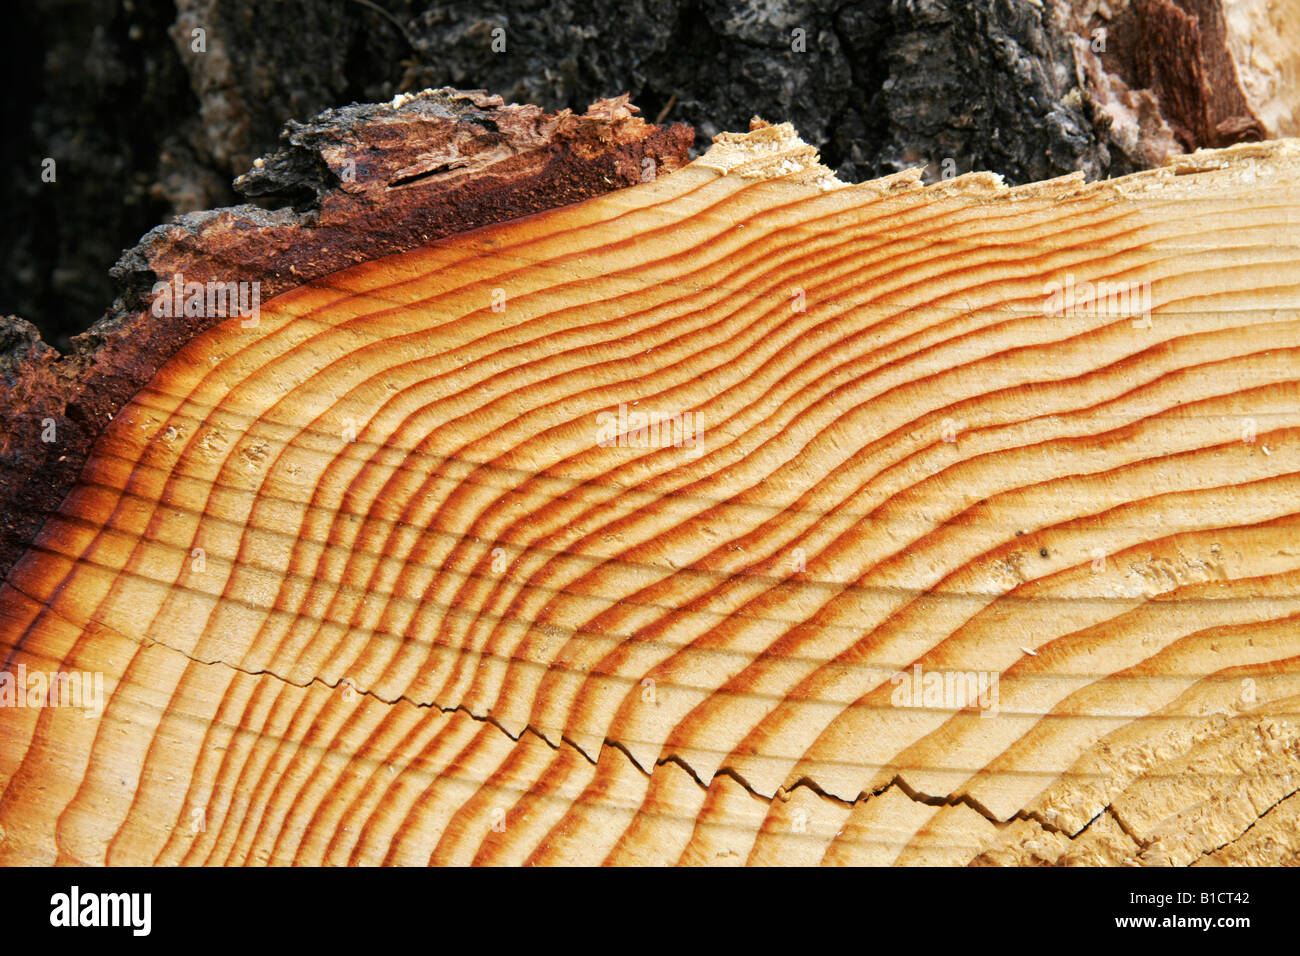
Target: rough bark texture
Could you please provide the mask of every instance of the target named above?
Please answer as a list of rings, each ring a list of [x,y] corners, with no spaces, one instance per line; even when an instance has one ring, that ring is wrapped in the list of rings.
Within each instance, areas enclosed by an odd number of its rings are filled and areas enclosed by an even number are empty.
[[[0,515],[0,577],[69,489],[100,429],[181,345],[224,317],[215,315],[160,319],[150,314],[150,293],[156,280],[259,282],[262,300],[357,262],[422,245],[437,238],[553,208],[633,184],[683,165],[692,133],[682,125],[655,127],[638,118],[624,98],[597,102],[585,115],[548,114],[533,106],[509,106],[481,92],[447,91],[386,105],[367,105],[328,112],[311,124],[290,124],[282,147],[243,178],[247,194],[296,204],[269,212],[251,204],[190,214],[153,230],[121,257],[113,273],[122,293],[103,320],[76,339],[65,357],[43,343],[32,324],[11,315],[0,322]]]
[[[1159,96],[1185,147],[1201,143],[1216,146],[1243,140],[1264,139],[1264,129],[1252,114],[1236,82],[1234,67],[1227,49],[1224,18],[1218,0],[1199,0],[1182,3],[1186,10],[1169,0],[1142,0],[1136,6],[1147,42],[1142,46],[1141,69]]]
[[[10,267],[0,287],[0,309],[32,318],[57,348],[96,318],[115,292],[106,272],[122,248],[166,216],[233,204],[232,180],[275,145],[282,124],[347,102],[388,100],[398,91],[448,85],[487,89],[510,100],[579,111],[598,98],[629,93],[651,119],[667,108],[669,118],[694,124],[700,149],[720,130],[745,128],[751,115],[793,123],[843,180],[854,182],[928,162],[927,178],[975,169],[994,171],[1016,184],[1079,170],[1094,177],[1152,166],[1206,133],[1216,146],[1248,134],[1230,123],[1240,114],[1215,108],[1212,123],[1178,123],[1182,144],[1174,142],[1156,94],[1193,95],[1179,110],[1196,112],[1201,83],[1183,91],[1177,72],[1161,68],[1155,94],[1139,88],[1136,64],[1101,66],[1078,36],[1081,28],[1111,27],[1111,47],[1169,53],[1148,42],[1127,3],[1083,5],[1083,23],[1072,21],[1063,0],[668,0],[516,2],[495,6],[403,0],[360,2],[213,0],[137,0],[124,6],[107,0],[41,0],[16,9],[9,36],[16,94],[7,99],[5,128],[31,132],[5,147],[12,174],[0,182],[18,222],[0,250]],[[1117,83],[1150,136],[1111,131],[1114,116],[1094,100]],[[1148,17],[1170,24],[1187,22],[1168,0],[1143,4]],[[41,161],[57,160],[58,182],[40,182]]]

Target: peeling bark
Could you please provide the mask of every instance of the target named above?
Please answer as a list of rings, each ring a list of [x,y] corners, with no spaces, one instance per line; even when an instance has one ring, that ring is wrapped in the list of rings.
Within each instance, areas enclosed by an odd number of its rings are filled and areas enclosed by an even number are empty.
[[[281,149],[257,162],[239,184],[246,196],[269,204],[293,203],[270,210],[250,204],[189,214],[149,232],[112,270],[121,294],[101,321],[76,339],[65,357],[43,344],[31,324],[11,316],[0,327],[0,362],[5,384],[0,403],[0,576],[7,572],[51,510],[63,499],[101,428],[180,346],[224,317],[213,315],[160,319],[149,314],[155,282],[181,275],[186,282],[257,282],[262,302],[288,289],[356,263],[416,247],[445,236],[539,212],[638,183],[684,165],[693,133],[683,124],[661,127],[645,123],[625,96],[596,102],[584,115],[507,104],[481,92],[440,91],[380,104],[331,109],[309,124],[288,124]],[[52,425],[57,440],[41,441]]]

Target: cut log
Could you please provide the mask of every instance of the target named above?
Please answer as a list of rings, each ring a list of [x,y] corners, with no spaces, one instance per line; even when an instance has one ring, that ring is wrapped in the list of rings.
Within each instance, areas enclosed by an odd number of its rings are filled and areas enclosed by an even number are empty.
[[[206,864],[646,863],[1187,864],[1294,862],[1300,687],[1300,144],[1288,141],[1196,153],[1167,168],[1099,184],[1072,177],[1010,190],[986,173],[923,187],[916,171],[848,188],[787,127],[756,124],[675,173],[558,209],[456,235],[321,276],[192,335],[98,433],[80,475],[0,588],[0,648],[15,696],[0,711],[0,860],[10,863]],[[44,701],[29,685],[53,673]]]

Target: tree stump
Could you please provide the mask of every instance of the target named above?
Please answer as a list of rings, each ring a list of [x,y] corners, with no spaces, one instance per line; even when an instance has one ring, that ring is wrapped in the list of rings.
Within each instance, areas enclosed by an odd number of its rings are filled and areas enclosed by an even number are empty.
[[[756,123],[682,168],[575,203],[468,230],[284,284],[226,317],[185,317],[194,290],[163,272],[132,332],[85,363],[131,390],[109,419],[71,415],[88,439],[76,472],[0,588],[0,643],[11,696],[0,712],[0,859],[8,863],[157,864],[604,863],[1195,864],[1295,862],[1300,746],[1300,497],[1300,146],[1291,140],[1194,153],[1158,170],[1091,184],[1078,175],[1014,189],[981,172],[925,186],[917,170],[852,187],[839,183],[789,127]],[[12,387],[9,417],[49,406],[55,386]],[[51,379],[51,358],[30,346],[15,374]],[[195,278],[239,282],[239,228],[225,248],[230,271]],[[617,147],[639,171],[646,131]],[[179,339],[168,358],[149,328]]]

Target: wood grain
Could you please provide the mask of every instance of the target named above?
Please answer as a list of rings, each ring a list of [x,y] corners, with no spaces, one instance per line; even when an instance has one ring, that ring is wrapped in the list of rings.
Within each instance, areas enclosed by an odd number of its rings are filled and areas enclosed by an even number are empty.
[[[656,181],[351,267],[263,302],[256,326],[231,318],[193,337],[104,429],[75,487],[0,589],[0,643],[7,671],[103,673],[105,707],[0,707],[0,860],[9,863],[170,864],[1295,863],[1300,682],[1300,147],[1289,141],[1198,153],[1169,168],[1100,184],[1073,178],[1009,190],[985,173],[922,188],[915,172],[850,188],[836,182],[787,126],[723,136],[701,160]],[[604,441],[620,409],[684,417],[689,431]],[[1101,281],[1135,291],[1127,306],[1063,296]],[[949,680],[936,698],[899,696],[923,675]],[[984,698],[954,699],[953,680],[984,675]]]

